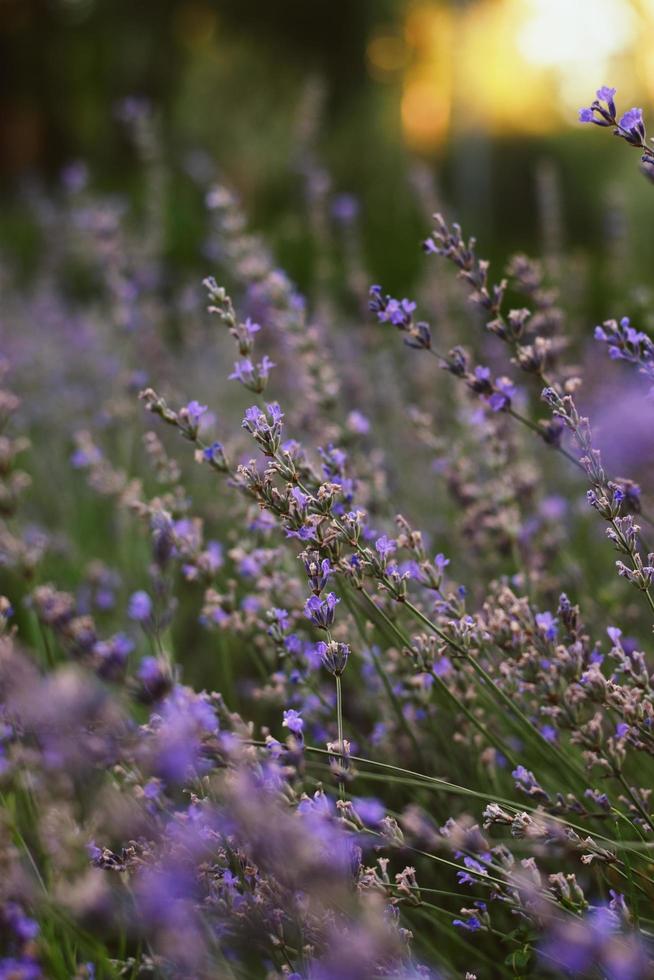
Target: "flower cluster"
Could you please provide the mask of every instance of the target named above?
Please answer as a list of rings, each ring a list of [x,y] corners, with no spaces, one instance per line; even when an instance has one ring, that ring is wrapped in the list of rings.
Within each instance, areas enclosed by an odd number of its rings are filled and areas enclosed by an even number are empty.
[[[297,155],[320,266],[314,305],[302,297],[205,159],[186,162],[206,204],[202,261],[215,263],[217,277],[205,278],[209,317],[196,281],[172,285],[161,239],[161,151],[149,104],[133,98],[120,111],[148,171],[147,221],[128,221],[114,202],[95,198],[84,170],[68,170],[62,202],[30,201],[52,247],[28,297],[8,293],[12,389],[0,389],[0,903],[0,977],[58,980],[147,976],[284,980],[572,975],[641,980],[654,970],[649,922],[653,876],[654,677],[648,647],[654,611],[654,568],[646,481],[613,476],[581,409],[581,368],[565,362],[565,317],[546,265],[516,255],[495,285],[474,241],[438,215],[424,251],[454,265],[475,309],[472,319],[462,311],[456,284],[442,283],[437,305],[423,282],[411,300],[369,289],[369,312],[425,354],[406,369],[348,309],[365,307],[367,274],[352,200],[332,193],[303,106]],[[625,360],[651,379],[653,343],[626,318],[595,329],[612,360]],[[648,155],[640,109],[617,117],[613,90],[604,88],[581,119],[607,126]],[[345,248],[347,302],[339,313],[325,268],[334,217]],[[97,297],[70,304],[65,286],[78,264],[98,286]],[[598,514],[617,553],[617,576],[596,527]],[[168,316],[184,326],[177,344],[168,341]],[[47,325],[32,342],[26,324]]]

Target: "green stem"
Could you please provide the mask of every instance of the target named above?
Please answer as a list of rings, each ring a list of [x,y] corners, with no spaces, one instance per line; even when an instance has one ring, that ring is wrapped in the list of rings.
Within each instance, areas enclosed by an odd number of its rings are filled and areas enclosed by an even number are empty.
[[[579,778],[586,782],[586,774],[560,750],[545,738],[539,730],[504,691],[497,685],[493,679],[477,660],[460,644],[449,636],[407,599],[402,602],[413,615],[468,662],[473,669],[485,682],[494,693],[511,712],[531,733],[535,733],[544,747]]]
[[[337,720],[338,744],[340,756],[340,762],[341,766],[345,766],[344,751],[343,724],[342,701],[342,687],[340,674],[335,674],[336,690],[336,702]],[[343,780],[339,778],[339,795],[341,800],[345,800],[345,790]]]
[[[411,742],[418,760],[422,762],[422,756],[419,744],[403,712],[401,703],[394,690],[386,673],[383,668],[375,651],[371,649],[370,654],[375,670],[384,688],[385,692],[394,711],[400,726]],[[343,592],[346,604],[352,613],[361,637],[365,641],[366,637],[358,618],[355,605],[348,590],[344,588]],[[361,592],[375,610],[380,613],[391,628],[395,629],[395,625],[374,603],[368,593],[363,588]]]

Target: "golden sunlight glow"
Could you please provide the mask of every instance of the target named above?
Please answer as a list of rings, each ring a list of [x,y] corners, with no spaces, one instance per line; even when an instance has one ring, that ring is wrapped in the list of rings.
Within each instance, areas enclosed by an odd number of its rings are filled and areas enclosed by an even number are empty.
[[[614,59],[630,47],[635,39],[637,20],[632,8],[621,0],[522,0],[515,6],[525,8],[525,14],[517,31],[517,49],[528,64],[545,69],[553,69],[558,75],[559,93],[570,108],[588,100],[588,93],[606,82]]]
[[[402,123],[408,146],[418,151],[428,151],[438,147],[442,142],[448,130],[452,100],[453,75],[452,66],[452,54],[456,41],[453,33],[455,17],[450,10],[442,6],[435,8],[431,3],[418,3],[410,10],[405,26],[406,46],[414,53],[414,60],[406,75],[401,107]]]
[[[407,143],[414,149],[429,151],[439,148],[450,129],[480,128],[492,132],[541,133],[576,124],[576,109],[592,101],[596,89],[605,84],[618,87],[620,106],[645,105],[654,95],[654,0],[474,0],[459,7],[443,0],[420,0],[409,7],[405,23],[407,55],[402,104],[402,121]]]

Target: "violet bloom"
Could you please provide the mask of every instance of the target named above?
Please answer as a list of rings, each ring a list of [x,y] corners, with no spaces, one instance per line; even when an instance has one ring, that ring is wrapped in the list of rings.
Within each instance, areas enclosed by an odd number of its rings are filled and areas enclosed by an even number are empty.
[[[223,445],[219,441],[215,441],[209,446],[205,447],[202,451],[202,457],[204,461],[218,466],[222,468],[225,464],[224,449]]]
[[[299,712],[294,709],[289,709],[284,711],[283,718],[283,727],[287,728],[295,735],[301,739],[303,732],[304,722]]]
[[[203,697],[186,688],[176,687],[160,708],[161,720],[156,732],[153,759],[153,766],[155,773],[167,782],[182,784],[207,767],[202,755],[203,737],[217,734],[218,722],[211,704]]]
[[[235,363],[233,372],[228,376],[230,380],[237,380],[246,387],[256,392],[262,392],[266,386],[270,371],[276,365],[266,354],[261,361],[255,366],[248,356]]]
[[[603,86],[597,90],[596,95],[598,100],[603,101],[609,104],[613,101],[617,90],[614,88],[607,86]]]
[[[364,825],[370,827],[378,826],[384,818],[386,814],[385,808],[381,802],[374,798],[359,798],[352,801],[356,813]]]
[[[334,593],[329,593],[322,600],[318,595],[313,595],[306,601],[304,609],[306,616],[317,626],[322,629],[328,630],[334,620],[335,607],[340,600]]]
[[[208,410],[208,406],[202,405],[196,400],[191,400],[182,411],[185,411],[193,425],[198,425],[201,418]]]
[[[638,936],[620,933],[618,917],[612,909],[601,906],[595,908],[581,920],[571,917],[554,921],[550,927],[539,951],[545,965],[551,968],[553,964],[568,975],[584,976],[596,973],[614,980],[636,980],[649,975],[649,957]]]
[[[399,329],[411,333],[416,333],[416,340],[423,339],[415,346],[430,346],[429,329],[426,324],[413,324],[413,315],[416,309],[416,303],[406,298],[399,300],[388,295],[383,295],[380,285],[372,285],[369,291],[369,310],[375,314],[380,323],[390,323]]]
[[[151,617],[152,611],[152,601],[149,595],[144,590],[139,590],[132,594],[129,601],[128,608],[128,614],[131,619],[138,622],[143,623]]]
[[[370,422],[362,413],[354,409],[348,416],[346,422],[348,429],[352,432],[358,435],[365,435],[369,433],[370,429]]]
[[[249,317],[243,322],[242,326],[246,334],[251,337],[257,332],[261,330],[261,327],[258,323],[254,322]]]
[[[383,535],[375,541],[375,548],[380,557],[385,564],[389,556],[391,556],[397,549],[397,542],[394,540],[389,538],[385,535]]]
[[[482,928],[482,924],[479,918],[475,915],[471,915],[466,920],[458,919],[452,920],[452,925],[472,932],[480,930]]]
[[[170,689],[172,682],[170,671],[166,662],[153,656],[146,656],[140,663],[136,675],[141,685],[140,698],[147,703],[156,701],[163,697]]]
[[[257,406],[252,406],[246,410],[242,425],[255,439],[259,445],[267,455],[276,455],[281,442],[283,413],[278,403],[267,403],[265,413]]]
[[[331,212],[333,217],[339,222],[343,224],[349,224],[357,218],[359,211],[359,203],[357,199],[354,195],[347,193],[341,193],[334,197],[331,204]]]
[[[498,412],[504,410],[510,407],[511,401],[515,394],[516,389],[512,382],[506,378],[498,378],[495,383],[495,389],[488,399],[488,403],[493,412]]]
[[[304,567],[311,587],[315,594],[320,594],[326,585],[328,578],[332,573],[331,562],[326,558],[320,559],[318,552],[307,552],[304,558]]]
[[[603,86],[596,91],[596,100],[588,107],[581,108],[578,115],[579,121],[583,123],[592,123],[604,127],[615,125],[616,109],[614,98],[617,89],[607,86]]]
[[[544,634],[547,639],[551,641],[555,640],[558,632],[558,628],[556,620],[551,612],[544,612],[536,615],[535,620],[538,627]]]
[[[619,126],[623,129],[629,131],[638,130],[642,127],[644,127],[643,118],[643,111],[641,108],[633,107],[622,115],[619,121]]]

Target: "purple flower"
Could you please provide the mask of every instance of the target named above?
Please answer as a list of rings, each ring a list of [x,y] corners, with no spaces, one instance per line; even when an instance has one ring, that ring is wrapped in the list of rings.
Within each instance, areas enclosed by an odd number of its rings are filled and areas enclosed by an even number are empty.
[[[196,400],[192,400],[187,404],[184,410],[193,424],[197,425],[201,417],[207,412],[208,408],[206,405],[202,405]]]
[[[132,620],[143,623],[150,618],[152,611],[152,601],[149,595],[144,590],[140,590],[132,594],[129,601],[128,608],[128,615]]]
[[[202,451],[202,456],[205,461],[211,463],[224,463],[224,447],[219,441],[215,441],[209,446],[205,447]]]
[[[544,612],[536,615],[535,620],[538,627],[545,635],[548,640],[552,641],[556,638],[558,631],[557,621],[551,612]]]
[[[318,595],[313,595],[306,601],[304,609],[307,617],[318,627],[327,630],[333,624],[335,608],[340,599],[332,592],[321,599]]]
[[[488,399],[488,403],[493,412],[501,411],[509,407],[511,403],[511,399],[514,397],[516,389],[512,382],[506,378],[498,378],[495,383],[495,389]]]
[[[340,676],[344,671],[347,664],[350,652],[350,648],[347,644],[333,641],[328,642],[320,641],[316,646],[316,651],[326,669],[335,676]]]
[[[276,365],[266,354],[258,364],[253,364],[250,358],[246,357],[235,363],[233,372],[228,376],[230,380],[237,380],[246,387],[256,392],[262,392],[266,386],[270,371]]]
[[[148,703],[156,701],[163,697],[170,689],[172,681],[168,666],[164,661],[152,656],[147,656],[141,661],[136,675],[141,684],[140,699]]]
[[[634,107],[623,114],[619,121],[619,126],[623,129],[627,131],[637,130],[643,127],[643,109]]]
[[[354,409],[347,417],[347,427],[354,433],[360,435],[366,435],[370,430],[370,422],[362,413]]]
[[[359,798],[353,800],[353,806],[362,823],[367,826],[372,827],[377,826],[383,819],[386,812],[382,803],[378,800],[374,798]]]
[[[388,538],[385,534],[376,540],[375,544],[375,548],[383,562],[385,563],[388,557],[394,553],[397,549],[397,543],[395,540]]]
[[[456,919],[452,920],[452,925],[472,932],[480,930],[482,926],[481,922],[478,917],[473,915],[467,918],[466,920]]]
[[[342,193],[335,196],[332,201],[331,208],[332,216],[338,221],[344,224],[348,224],[355,220],[359,211],[359,204],[357,199],[354,195],[346,193]]]
[[[606,631],[614,646],[620,647],[621,645],[622,630],[616,627],[607,627]]]
[[[276,454],[280,446],[282,431],[282,422],[284,415],[278,403],[274,402],[266,405],[266,413],[257,406],[252,406],[246,410],[242,425],[254,438],[267,455],[272,456]]]
[[[291,490],[291,495],[296,503],[299,510],[303,511],[306,507],[307,503],[309,499],[308,495],[304,494],[298,487],[293,487]]]
[[[261,326],[259,324],[254,322],[248,317],[242,325],[244,330],[247,335],[251,337],[257,332],[261,330]]]
[[[282,608],[273,607],[270,613],[271,619],[274,623],[278,624],[281,629],[284,630],[288,628],[290,624],[289,615],[288,611]]]
[[[283,727],[287,727],[295,736],[302,737],[304,722],[299,712],[294,709],[289,709],[284,711],[283,716]]]
[[[597,90],[596,95],[598,100],[603,101],[609,104],[613,101],[616,93],[616,88],[612,88],[607,86],[603,86]]]
[[[318,594],[323,590],[327,582],[328,578],[332,573],[331,563],[328,558],[320,559],[318,552],[309,552],[304,554],[304,566],[310,584],[314,592]]]

